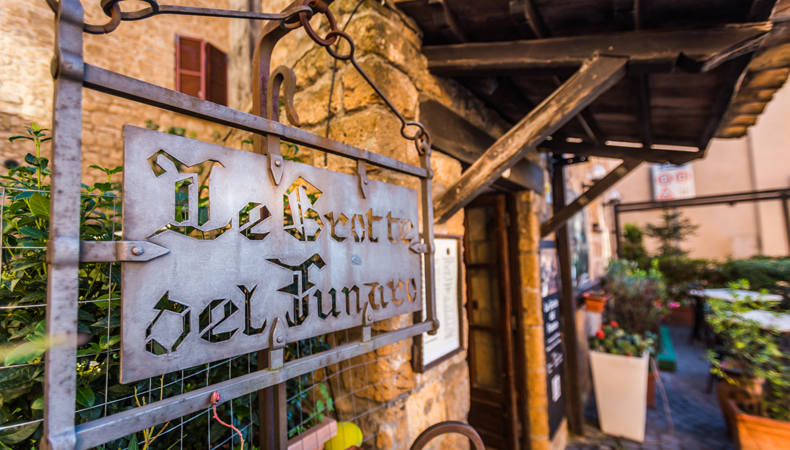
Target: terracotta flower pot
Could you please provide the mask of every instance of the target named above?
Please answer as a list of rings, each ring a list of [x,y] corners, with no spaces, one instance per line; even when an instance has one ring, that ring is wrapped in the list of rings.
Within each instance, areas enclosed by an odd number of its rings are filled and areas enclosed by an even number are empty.
[[[743,412],[736,401],[731,399],[727,401],[727,407],[731,416],[734,418],[735,428],[734,439],[739,450],[783,450],[790,449],[790,422],[776,420],[768,418],[750,415]]]
[[[650,408],[654,408],[657,406],[656,393],[656,378],[658,378],[658,374],[652,372],[648,373],[647,390],[647,406]]]
[[[674,325],[679,326],[690,327],[694,325],[694,308],[691,306],[680,306],[677,308],[671,309],[670,314],[665,318],[665,323],[669,325]]]
[[[748,376],[742,369],[739,363],[732,361],[723,361],[721,366],[724,373],[738,384],[732,384],[725,380],[718,383],[717,390],[717,396],[721,411],[730,436],[734,436],[736,427],[735,418],[731,410],[728,405],[728,401],[735,401],[742,404],[752,402],[755,397],[761,395],[764,379],[760,378],[756,379]]]
[[[586,293],[584,296],[585,304],[588,312],[595,313],[602,313],[606,303],[610,297],[609,295],[601,294]]]

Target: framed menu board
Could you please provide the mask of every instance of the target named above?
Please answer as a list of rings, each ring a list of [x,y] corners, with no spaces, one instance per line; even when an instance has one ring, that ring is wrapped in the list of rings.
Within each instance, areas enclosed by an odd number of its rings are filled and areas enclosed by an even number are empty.
[[[434,253],[436,314],[440,324],[437,334],[433,336],[425,333],[415,338],[412,362],[415,372],[423,372],[451,357],[461,351],[463,335],[462,330],[461,278],[462,236],[452,235],[436,235],[434,241],[436,249]],[[425,307],[421,313],[424,319]],[[422,295],[423,303],[426,295]]]

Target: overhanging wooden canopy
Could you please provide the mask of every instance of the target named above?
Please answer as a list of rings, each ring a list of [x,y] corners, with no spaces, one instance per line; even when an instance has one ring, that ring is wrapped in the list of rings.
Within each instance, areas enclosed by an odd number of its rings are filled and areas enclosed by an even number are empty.
[[[622,164],[566,206],[563,171],[567,158],[554,163],[554,215],[540,227],[544,236],[556,231],[562,281],[562,312],[566,346],[568,379],[569,426],[576,433],[583,434],[583,424],[574,305],[571,275],[567,220],[644,161],[683,164],[703,157],[712,137],[735,138],[743,136],[790,74],[790,0],[438,0],[395,0],[396,4],[417,22],[424,34],[423,51],[433,74],[455,78],[514,126],[479,155],[454,186],[450,187],[435,203],[435,221],[443,223],[533,151],[623,159]],[[428,120],[428,130],[436,135],[437,150],[443,145],[462,155],[446,125],[436,127]]]
[[[546,0],[400,0],[395,3],[415,20],[424,32],[423,50],[432,73],[455,78],[516,126],[514,130],[544,113],[554,111],[543,129],[521,142],[496,142],[465,174],[462,180],[436,203],[436,219],[443,222],[532,150],[546,151],[654,162],[684,163],[703,157],[711,137],[742,137],[790,72],[790,44],[786,43],[788,32],[784,19],[787,0],[739,0],[567,0],[559,3]],[[624,75],[600,90],[583,88],[575,92],[587,92],[587,97],[575,99],[583,108],[563,110],[572,117],[557,116],[557,92],[572,90],[580,68],[595,57],[625,58]]]

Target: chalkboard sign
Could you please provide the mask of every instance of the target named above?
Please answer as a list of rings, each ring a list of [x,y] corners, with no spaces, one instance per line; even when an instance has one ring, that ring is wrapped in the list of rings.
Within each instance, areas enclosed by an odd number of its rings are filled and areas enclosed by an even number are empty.
[[[550,434],[552,438],[560,425],[565,414],[565,403],[562,389],[564,372],[564,361],[563,338],[561,330],[560,313],[560,304],[558,296],[558,267],[556,251],[553,241],[541,241],[540,249],[541,271],[542,302],[544,325],[544,335],[546,358],[546,365],[547,387]]]

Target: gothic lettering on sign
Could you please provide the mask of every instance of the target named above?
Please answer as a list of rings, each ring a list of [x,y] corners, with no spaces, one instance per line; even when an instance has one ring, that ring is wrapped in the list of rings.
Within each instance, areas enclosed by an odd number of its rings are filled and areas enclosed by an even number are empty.
[[[130,382],[226,358],[270,348],[271,330],[277,320],[283,325],[287,343],[416,312],[421,309],[421,241],[417,227],[419,198],[416,190],[369,179],[367,195],[361,196],[358,177],[283,160],[283,182],[276,184],[266,174],[269,169],[268,156],[128,126],[124,129],[124,241],[147,240],[168,250],[166,255],[141,263],[126,263],[123,272],[121,372],[123,382]]]

